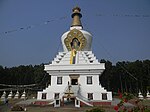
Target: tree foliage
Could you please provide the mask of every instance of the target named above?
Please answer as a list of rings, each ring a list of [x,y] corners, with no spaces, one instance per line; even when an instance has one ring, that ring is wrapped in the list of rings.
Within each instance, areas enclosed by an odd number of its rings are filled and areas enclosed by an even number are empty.
[[[106,88],[106,89],[114,92],[114,93],[118,91],[118,89],[124,92],[136,93],[137,94],[139,90],[143,93],[146,94],[147,90],[150,90],[150,60],[145,60],[141,61],[139,60],[132,62],[127,61],[119,62],[117,62],[114,66],[110,61],[102,59],[100,62],[103,63],[105,63],[105,68],[106,68],[102,75],[100,77],[100,81],[102,86]],[[36,84],[40,85],[44,87],[51,82],[51,78],[44,70],[44,64],[39,64],[41,65],[34,65],[36,66],[30,65],[26,65],[28,66],[21,65],[17,67],[13,67],[9,68],[1,66],[0,67],[0,84],[17,85],[21,85]],[[3,88],[1,85],[0,88]]]
[[[26,65],[28,66],[21,65],[17,67],[7,68],[8,67],[2,68],[4,67],[0,66],[0,84],[13,85],[22,85],[37,84],[40,86],[45,86],[49,81],[50,83],[50,77],[44,70],[44,64],[39,65],[31,66],[33,65]]]
[[[101,77],[100,75],[100,81],[102,85],[103,86],[108,90],[110,90],[116,92],[118,91],[118,89],[122,91],[122,92],[126,92],[135,93],[137,94],[139,90],[143,93],[146,94],[147,91],[150,90],[150,60],[138,61],[140,60],[138,60],[134,62],[125,61],[121,62],[117,62],[116,65],[111,65],[113,64],[109,61],[103,60],[100,61],[105,63],[105,67],[106,69],[102,75]]]

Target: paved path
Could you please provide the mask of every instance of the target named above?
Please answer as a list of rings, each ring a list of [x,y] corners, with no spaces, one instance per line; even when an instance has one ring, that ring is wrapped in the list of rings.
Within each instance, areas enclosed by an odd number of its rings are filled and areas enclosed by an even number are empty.
[[[38,100],[36,99],[30,99],[26,100],[23,100],[15,104],[25,105],[29,105],[33,102]]]

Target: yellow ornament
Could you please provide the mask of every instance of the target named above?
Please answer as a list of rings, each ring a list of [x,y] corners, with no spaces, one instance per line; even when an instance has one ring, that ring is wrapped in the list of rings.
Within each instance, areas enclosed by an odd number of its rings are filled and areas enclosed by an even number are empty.
[[[76,29],[74,29],[70,31],[67,36],[64,40],[64,42],[69,52],[70,51],[73,49],[75,49],[77,51],[82,51],[86,45],[87,41],[82,32]]]

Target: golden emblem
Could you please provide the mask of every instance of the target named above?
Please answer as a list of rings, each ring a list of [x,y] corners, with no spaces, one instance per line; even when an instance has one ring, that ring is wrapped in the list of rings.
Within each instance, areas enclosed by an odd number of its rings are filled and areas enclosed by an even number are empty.
[[[64,40],[64,42],[69,52],[70,51],[73,49],[77,50],[75,51],[79,51],[84,50],[82,49],[86,46],[86,42],[87,42],[85,37],[84,36],[82,32],[76,29],[74,29],[70,31],[67,36]]]

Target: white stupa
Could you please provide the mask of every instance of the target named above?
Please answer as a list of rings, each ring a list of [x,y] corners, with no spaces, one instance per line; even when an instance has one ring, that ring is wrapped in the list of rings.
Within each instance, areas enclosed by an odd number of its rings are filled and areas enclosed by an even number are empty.
[[[1,95],[1,99],[5,99],[6,97],[6,92],[4,90],[2,97]]]
[[[12,99],[13,95],[13,92],[11,90],[8,96],[8,99]]]
[[[139,99],[144,99],[143,95],[142,95],[141,91],[139,91],[138,96]]]
[[[109,92],[101,86],[99,79],[99,78],[105,69],[105,63],[100,63],[94,54],[91,49],[92,41],[92,35],[88,32],[84,30],[83,29],[80,19],[82,16],[80,12],[82,10],[78,7],[74,7],[76,8],[73,8],[73,12],[72,16],[73,20],[72,24],[69,30],[63,34],[61,38],[63,49],[63,51],[58,53],[54,59],[51,64],[45,65],[44,71],[45,70],[50,76],[51,74],[51,85],[50,85],[45,89],[43,91],[39,91],[37,97],[38,100],[53,100],[57,99],[58,103],[60,102],[58,100],[59,98],[63,105],[69,99],[74,100],[75,104],[76,107],[80,107],[81,104],[85,104],[91,106],[104,103],[107,104],[111,104],[112,98],[112,92]]]
[[[21,97],[21,99],[26,99],[26,92],[24,91]]]
[[[14,97],[14,99],[19,99],[19,92],[17,91]]]
[[[147,92],[146,99],[150,100],[150,94],[148,90]]]

